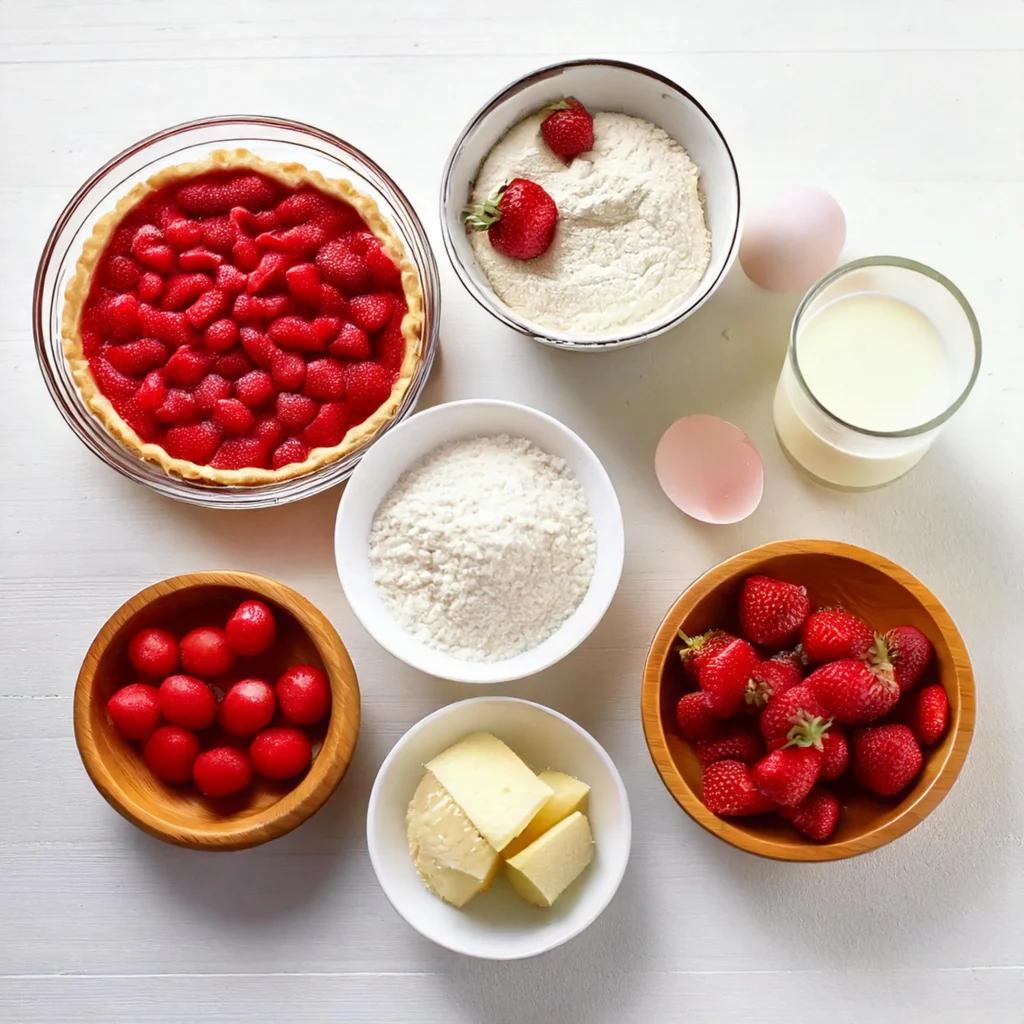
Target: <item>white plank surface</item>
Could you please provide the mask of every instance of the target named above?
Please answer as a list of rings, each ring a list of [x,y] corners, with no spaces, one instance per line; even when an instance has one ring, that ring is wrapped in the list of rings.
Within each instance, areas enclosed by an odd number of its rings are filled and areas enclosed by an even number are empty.
[[[613,4],[429,2],[35,2],[0,1],[0,281],[0,467],[0,801],[0,1019],[22,1022],[332,1021],[641,1024],[655,1020],[778,1022],[812,999],[835,1021],[1024,1021],[1024,770],[1018,612],[1024,588],[1021,235],[1024,224],[1024,6],[1016,0],[872,0],[856,3],[642,0]],[[578,940],[536,961],[502,966],[464,961],[423,941],[398,918],[376,886],[365,851],[363,815],[376,766],[409,724],[472,689],[419,676],[376,649],[347,608],[331,565],[330,538],[338,491],[283,509],[233,515],[182,507],[142,491],[101,466],[69,433],[48,401],[30,346],[29,298],[37,254],[54,219],[80,180],[119,148],[164,124],[225,110],[273,112],[323,125],[362,146],[391,171],[421,212],[442,267],[444,354],[427,390],[427,403],[480,395],[519,399],[557,415],[591,442],[617,485],[627,520],[627,560],[621,590],[597,633],[561,666],[502,691],[543,700],[577,719],[604,743],[624,774],[635,812],[634,856],[621,892],[604,916]],[[685,84],[709,107],[734,146],[751,204],[786,180],[830,188],[848,212],[850,257],[889,250],[933,263],[960,284],[978,312],[987,351],[974,396],[911,476],[872,495],[835,494],[801,481],[776,449],[769,406],[795,298],[760,294],[737,271],[702,312],[663,340],[597,359],[550,352],[500,328],[464,294],[442,253],[435,213],[440,167],[466,117],[505,82],[544,62],[576,55],[612,55],[645,63]],[[637,710],[644,650],[669,601],[707,566],[747,546],[789,535],[849,539],[886,553],[923,578],[944,599],[971,647],[979,683],[978,733],[962,777],[946,802],[915,832],[870,857],[831,866],[766,863],[731,850],[693,826],[662,789],[646,753]],[[332,617],[353,653],[366,706],[354,767],[322,813],[291,836],[245,855],[200,855],[158,845],[125,823],[92,791],[72,743],[70,695],[81,655],[109,611],[144,584],[179,571],[226,566],[265,572],[301,589]],[[653,444],[670,420],[689,411],[715,411],[743,425],[766,457],[767,487],[761,509],[745,524],[713,530],[681,518],[661,496],[652,473]]]

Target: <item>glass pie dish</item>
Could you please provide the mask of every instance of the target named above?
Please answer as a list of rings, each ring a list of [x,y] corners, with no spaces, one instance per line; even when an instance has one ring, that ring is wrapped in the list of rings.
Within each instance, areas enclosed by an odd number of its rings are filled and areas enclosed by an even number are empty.
[[[33,330],[37,354],[46,384],[60,413],[83,442],[108,465],[130,478],[176,500],[212,507],[251,508],[278,505],[312,495],[344,481],[375,440],[412,412],[430,372],[437,345],[440,297],[437,265],[421,222],[405,195],[385,172],[361,151],[319,128],[288,120],[261,116],[217,116],[174,126],[149,136],[114,157],[83,184],[60,215],[46,242],[37,272],[33,298]],[[347,178],[357,191],[375,200],[417,270],[422,297],[423,317],[418,363],[395,414],[364,444],[333,462],[294,478],[253,486],[228,486],[177,477],[125,447],[85,405],[64,354],[61,324],[67,286],[85,242],[97,222],[135,184],[168,167],[204,157],[215,149],[249,149],[271,161],[301,164],[331,179]]]

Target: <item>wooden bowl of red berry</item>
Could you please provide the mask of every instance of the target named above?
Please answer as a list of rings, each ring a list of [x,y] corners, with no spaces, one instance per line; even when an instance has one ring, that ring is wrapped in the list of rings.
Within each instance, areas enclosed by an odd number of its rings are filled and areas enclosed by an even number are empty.
[[[303,596],[278,582],[250,573],[223,571],[188,574],[157,582],[127,601],[103,626],[86,655],[77,680],[74,711],[76,741],[86,770],[99,791],[119,813],[155,837],[186,847],[211,850],[233,850],[251,847],[285,834],[316,812],[339,784],[351,759],[359,729],[360,699],[356,675],[344,644],[327,618]]]
[[[941,603],[920,581],[888,559],[853,545],[819,540],[795,540],[767,544],[730,558],[696,580],[673,605],[657,632],[647,658],[642,689],[642,719],[655,768],[678,803],[699,825],[738,848],[770,858],[800,861],[836,860],[875,850],[910,830],[932,811],[953,785],[967,754],[975,719],[975,686],[965,642]]]

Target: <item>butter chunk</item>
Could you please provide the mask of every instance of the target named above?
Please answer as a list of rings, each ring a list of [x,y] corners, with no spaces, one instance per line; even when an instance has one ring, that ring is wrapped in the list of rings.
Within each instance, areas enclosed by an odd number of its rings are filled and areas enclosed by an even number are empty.
[[[513,751],[500,740],[489,733],[479,732],[468,736],[430,761],[426,767],[440,782],[492,847],[499,851],[524,830],[542,806],[554,795],[551,787],[539,779]]]
[[[511,885],[522,898],[540,907],[550,907],[593,860],[593,841],[589,820],[578,810],[546,832],[538,839],[506,862],[506,872]]]
[[[501,859],[433,774],[428,772],[423,777],[408,807],[406,818],[409,851],[418,873],[426,886],[439,897],[456,907],[462,907],[480,892],[489,887],[498,870]]]
[[[552,788],[554,794],[541,808],[523,832],[503,849],[502,855],[506,860],[515,855],[561,821],[576,811],[586,812],[590,788],[587,784],[565,773],[550,770],[539,773],[540,780]]]

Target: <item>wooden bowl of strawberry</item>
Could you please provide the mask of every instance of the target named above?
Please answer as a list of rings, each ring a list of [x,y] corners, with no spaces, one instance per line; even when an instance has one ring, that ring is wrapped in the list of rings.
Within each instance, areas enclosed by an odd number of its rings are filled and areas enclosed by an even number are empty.
[[[913,828],[941,801],[959,774],[972,737],[975,713],[974,679],[964,641],[938,599],[910,573],[878,554],[837,541],[797,540],[766,544],[725,561],[695,581],[674,604],[655,635],[646,663],[642,694],[643,725],[653,761],[671,794],[696,822],[730,844],[759,855],[785,860],[820,861],[849,857],[878,848]]]
[[[76,683],[74,712],[76,741],[87,772],[99,791],[121,815],[156,837],[188,848],[232,850],[254,846],[285,834],[318,810],[338,785],[351,759],[359,729],[360,701],[355,671],[342,641],[327,618],[300,594],[277,582],[248,572],[198,572],[165,580],[144,589],[115,612],[99,632],[85,658]]]

